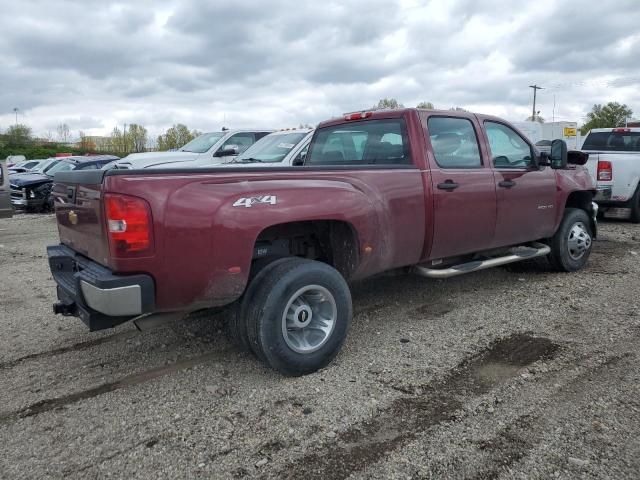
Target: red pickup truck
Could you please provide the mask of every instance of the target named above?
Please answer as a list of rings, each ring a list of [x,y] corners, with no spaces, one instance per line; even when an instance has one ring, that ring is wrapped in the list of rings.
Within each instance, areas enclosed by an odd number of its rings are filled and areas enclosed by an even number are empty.
[[[554,142],[551,154],[541,153],[518,130],[499,118],[462,112],[404,109],[391,111],[359,112],[319,124],[302,165],[281,168],[113,170],[61,173],[56,175],[53,193],[61,244],[47,248],[59,300],[54,306],[55,313],[78,316],[93,330],[112,327],[132,319],[139,325],[211,307],[229,306],[228,330],[236,342],[248,348],[269,365],[288,376],[310,373],[330,363],[343,344],[353,312],[348,282],[400,267],[430,278],[442,278],[545,255],[555,270],[574,271],[586,265],[596,231],[595,185],[582,165],[587,159],[568,151],[563,141]]]

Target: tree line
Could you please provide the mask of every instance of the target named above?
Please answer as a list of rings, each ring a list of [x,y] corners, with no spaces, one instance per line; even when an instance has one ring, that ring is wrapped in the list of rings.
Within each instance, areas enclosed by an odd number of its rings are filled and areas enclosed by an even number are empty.
[[[147,129],[138,123],[126,124],[121,128],[116,125],[108,136],[91,136],[80,130],[74,138],[67,123],[60,123],[55,130],[55,134],[49,130],[44,137],[35,137],[31,128],[24,124],[15,124],[0,132],[0,158],[5,158],[9,155],[24,155],[27,159],[52,157],[59,153],[68,153],[79,155],[99,153],[116,155],[122,157],[132,153],[144,152],[150,149],[163,151],[177,149],[184,145],[200,134],[197,130],[190,130],[185,124],[176,124],[169,128],[150,143]]]

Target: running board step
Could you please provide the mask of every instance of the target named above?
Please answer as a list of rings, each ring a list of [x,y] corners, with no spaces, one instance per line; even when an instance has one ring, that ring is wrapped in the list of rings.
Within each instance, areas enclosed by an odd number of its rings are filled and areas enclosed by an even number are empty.
[[[551,250],[549,246],[539,243],[533,243],[531,247],[519,247],[521,250],[505,256],[482,260],[473,261],[466,263],[443,269],[434,269],[418,265],[414,266],[414,272],[419,275],[431,278],[447,278],[499,266],[534,258],[548,255]]]

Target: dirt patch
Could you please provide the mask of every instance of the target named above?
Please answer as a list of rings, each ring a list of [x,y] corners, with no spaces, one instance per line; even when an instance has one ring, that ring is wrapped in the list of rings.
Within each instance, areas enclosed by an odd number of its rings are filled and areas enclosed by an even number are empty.
[[[342,479],[377,462],[386,454],[413,440],[416,436],[443,422],[454,419],[455,412],[462,407],[463,397],[473,397],[481,395],[516,375],[521,368],[539,360],[550,358],[557,352],[558,346],[548,339],[519,334],[495,342],[479,355],[459,365],[448,377],[437,383],[419,390],[427,392],[398,398],[387,408],[383,410],[373,419],[365,423],[355,425],[339,435],[335,444],[330,445],[321,453],[314,453],[297,460],[287,468],[277,474],[276,478]]]
[[[431,318],[435,318],[446,314],[456,309],[456,305],[452,302],[444,300],[440,301],[436,301],[431,303],[424,304],[415,308],[412,312],[414,314],[421,317]]]

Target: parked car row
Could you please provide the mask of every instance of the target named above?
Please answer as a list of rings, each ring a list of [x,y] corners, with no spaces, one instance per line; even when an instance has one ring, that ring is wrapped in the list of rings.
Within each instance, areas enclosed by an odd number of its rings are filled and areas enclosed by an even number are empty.
[[[39,162],[35,168],[25,173],[18,173],[10,175],[11,204],[16,208],[32,212],[44,212],[53,210],[53,199],[51,192],[54,177],[56,173],[78,170],[100,169],[105,165],[118,159],[118,157],[109,155],[97,155],[95,156],[74,156],[54,158]]]

